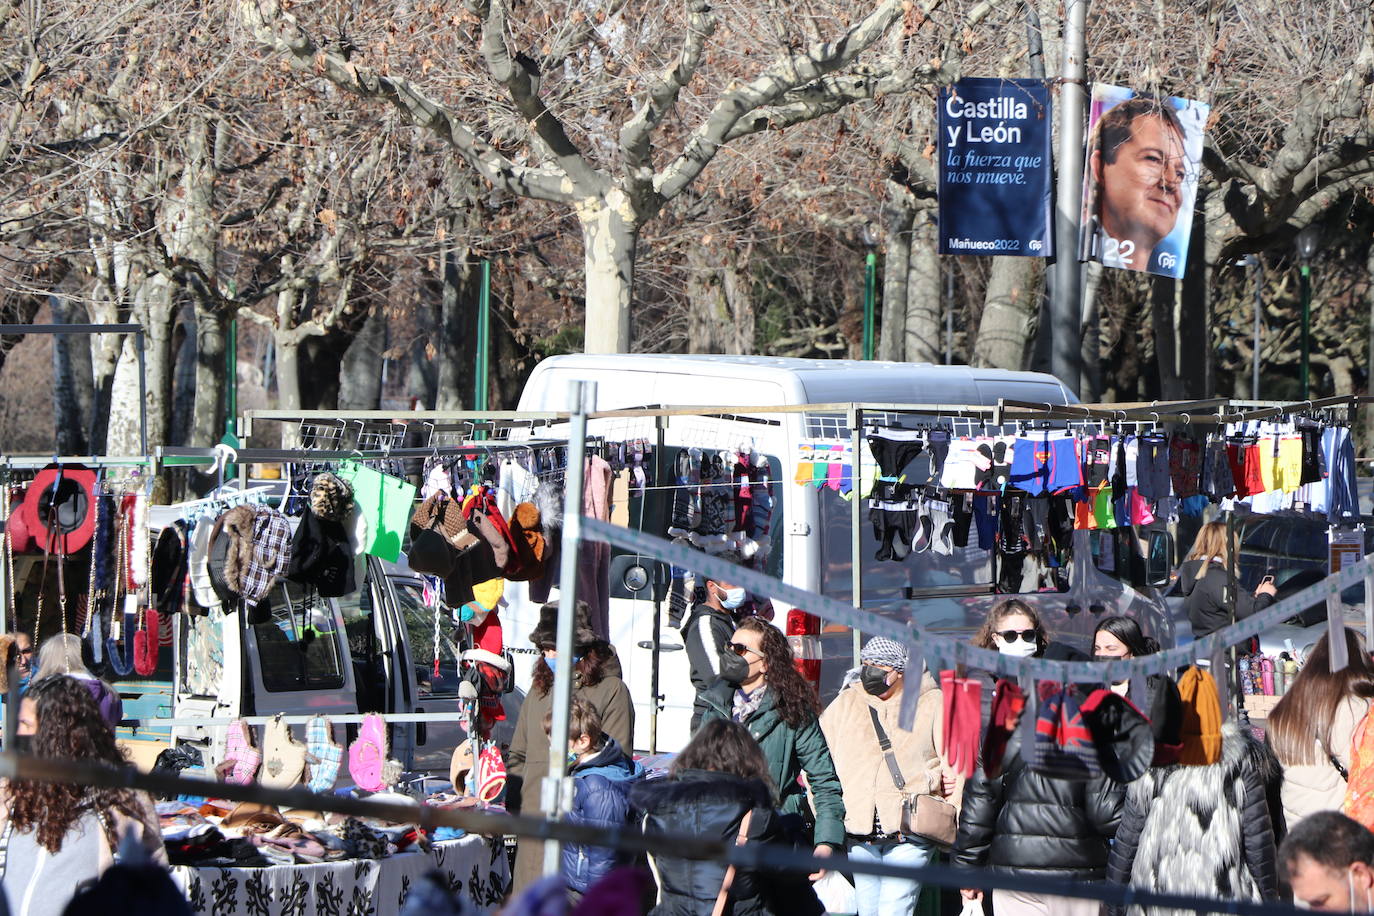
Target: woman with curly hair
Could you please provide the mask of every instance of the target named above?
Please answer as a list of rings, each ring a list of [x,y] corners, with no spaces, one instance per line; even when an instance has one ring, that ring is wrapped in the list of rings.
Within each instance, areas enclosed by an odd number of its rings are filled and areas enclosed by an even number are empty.
[[[153,860],[166,865],[159,824],[151,802],[144,794],[121,788],[91,787],[68,783],[13,780],[4,787],[5,819],[0,838],[6,853],[3,889],[11,916],[58,916],[75,893],[98,878],[112,863],[120,842],[131,831]],[[61,675],[33,682],[20,704],[16,748],[36,756],[117,767],[128,765],[89,690],[79,681]]]
[[[554,670],[558,664],[570,664],[573,672],[572,698],[585,700],[597,713],[605,735],[615,740],[628,754],[633,746],[634,711],[629,692],[621,677],[622,669],[614,648],[592,630],[587,603],[579,601],[576,607],[573,659],[559,659],[556,647],[558,605],[553,602],[542,607],[539,623],[530,635],[530,641],[541,653],[534,667],[531,688],[520,709],[505,760],[507,768],[507,808],[513,812],[539,816],[541,779],[549,772],[550,739],[542,723],[552,707]],[[519,842],[514,868],[512,893],[516,893],[543,875],[543,842],[527,838]]]
[[[834,849],[845,846],[845,808],[831,755],[818,721],[819,706],[816,691],[798,672],[788,640],[777,628],[757,617],[743,619],[731,638],[721,664],[721,678],[704,696],[707,705],[702,725],[714,719],[730,719],[744,726],[760,747],[768,763],[770,776],[779,794],[779,809],[799,843],[814,847],[816,856],[829,856]],[[816,807],[813,814],[806,789],[798,780],[804,771]],[[811,877],[816,881],[825,873],[819,872]]]

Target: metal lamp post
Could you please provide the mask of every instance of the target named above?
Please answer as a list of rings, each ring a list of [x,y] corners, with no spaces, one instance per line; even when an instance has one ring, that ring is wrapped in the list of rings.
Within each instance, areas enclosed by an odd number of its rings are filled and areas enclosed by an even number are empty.
[[[1252,400],[1258,400],[1260,396],[1260,375],[1263,302],[1263,262],[1257,254],[1248,254],[1239,262],[1242,266],[1254,268],[1255,281],[1255,298],[1253,328],[1252,363],[1252,382],[1250,395]]]
[[[1316,224],[1310,224],[1299,232],[1295,240],[1295,247],[1300,263],[1301,315],[1301,350],[1300,373],[1301,397],[1305,400],[1310,397],[1309,358],[1310,346],[1310,325],[1311,291],[1310,264],[1312,260],[1318,252],[1321,240],[1321,227]]]

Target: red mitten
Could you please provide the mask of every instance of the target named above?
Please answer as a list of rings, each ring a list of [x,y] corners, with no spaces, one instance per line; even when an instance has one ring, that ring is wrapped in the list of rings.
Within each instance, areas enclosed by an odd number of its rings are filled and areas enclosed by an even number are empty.
[[[945,670],[940,672],[940,684],[943,702],[942,717],[942,736],[946,762],[951,768],[957,771],[962,768],[958,756],[961,749],[956,745],[954,720],[955,704],[954,670]]]
[[[960,754],[961,766],[955,771],[966,778],[972,777],[976,769],[982,728],[981,721],[981,681],[971,678],[955,678],[954,683],[956,692],[954,706],[954,720],[956,739],[963,746]]]

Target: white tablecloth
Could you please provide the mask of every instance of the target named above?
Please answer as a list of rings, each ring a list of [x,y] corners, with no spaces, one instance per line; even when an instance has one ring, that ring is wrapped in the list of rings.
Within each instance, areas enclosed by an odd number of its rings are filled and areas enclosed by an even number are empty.
[[[481,913],[496,912],[511,877],[502,840],[471,835],[435,844],[429,853],[406,852],[381,860],[347,860],[324,864],[251,868],[177,866],[172,869],[173,879],[186,895],[196,916],[391,916],[399,911],[414,881],[432,869],[441,873],[455,892],[475,904]]]

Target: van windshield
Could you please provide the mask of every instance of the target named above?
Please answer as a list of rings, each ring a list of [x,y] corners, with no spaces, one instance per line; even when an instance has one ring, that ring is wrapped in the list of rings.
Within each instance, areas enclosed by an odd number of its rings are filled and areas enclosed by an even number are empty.
[[[345,681],[334,614],[328,600],[320,597],[313,589],[307,590],[291,581],[272,594],[271,620],[252,626],[264,688],[271,692],[279,692],[342,687]]]

